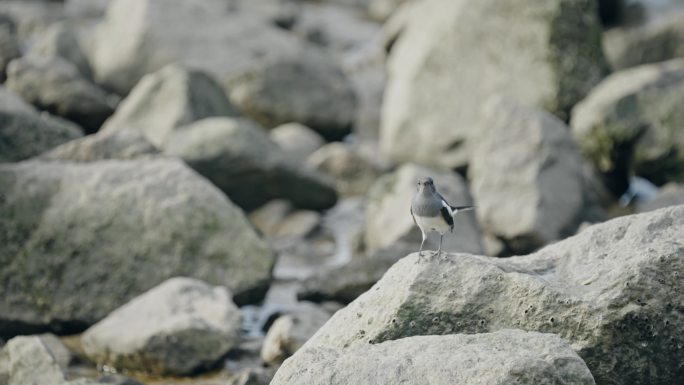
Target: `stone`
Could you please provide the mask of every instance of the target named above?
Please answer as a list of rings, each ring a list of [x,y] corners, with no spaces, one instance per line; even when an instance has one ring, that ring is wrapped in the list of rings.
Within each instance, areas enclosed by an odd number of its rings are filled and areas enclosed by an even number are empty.
[[[164,282],[128,302],[88,329],[82,336],[82,343],[87,356],[95,362],[123,370],[134,370],[157,374],[187,375],[212,365],[237,344],[242,317],[240,311],[232,301],[230,292],[226,287],[209,285],[199,280],[183,277],[175,277]]]
[[[134,130],[143,133],[151,143],[158,147],[162,148],[170,136],[177,128],[207,117],[224,116],[238,116],[237,112],[228,100],[221,86],[207,73],[197,70],[189,70],[177,64],[167,66],[156,72],[144,76],[131,92],[121,103],[114,115],[105,124],[102,130],[107,131]]]
[[[368,204],[366,212],[366,225],[365,242],[368,252],[372,253],[379,249],[386,248],[400,241],[416,244],[416,251],[421,241],[421,235],[420,231],[413,221],[409,210],[413,196],[416,190],[416,183],[419,178],[429,176],[433,178],[437,188],[448,202],[455,206],[472,205],[472,200],[464,179],[452,171],[428,168],[412,164],[406,164],[401,166],[394,172],[381,176],[371,188],[368,194]],[[454,232],[446,234],[443,241],[443,250],[465,252],[479,254],[484,253],[479,228],[473,213],[470,211],[454,215]],[[432,233],[425,245],[425,250],[436,249],[439,235]]]
[[[585,155],[601,173],[606,186],[616,197],[627,191],[630,175],[636,174],[658,184],[674,181],[684,181],[684,130],[684,111],[680,108],[684,101],[684,58],[661,63],[645,65],[613,73],[592,90],[587,97],[573,109],[571,123],[573,133],[580,144]]]
[[[113,132],[102,132],[67,142],[41,155],[39,159],[46,160],[62,160],[80,162],[91,162],[108,159],[132,159],[157,155],[161,152],[145,138],[141,133],[133,131],[117,131]]]
[[[462,254],[452,254],[417,264],[418,254],[414,253],[395,264],[376,285],[334,316],[307,343],[303,349],[358,347],[417,335],[466,334],[487,333],[510,328],[556,334],[565,339],[586,363],[598,383],[631,384],[671,384],[684,375],[680,359],[684,325],[679,309],[683,306],[680,294],[684,281],[680,278],[684,267],[683,249],[679,240],[684,229],[684,206],[676,206],[643,214],[626,216],[588,227],[577,235],[546,247],[531,255],[503,259]],[[287,362],[291,364],[307,362],[296,354]]]
[[[21,56],[20,45],[18,38],[16,35],[14,23],[10,19],[4,20],[0,20],[0,83],[4,82],[6,78],[6,69],[8,64],[13,60]]]
[[[72,63],[85,78],[91,78],[92,74],[87,57],[82,48],[75,30],[67,24],[63,23],[56,23],[47,28],[36,40],[31,47],[31,53],[50,58],[58,57]]]
[[[79,127],[72,123],[45,113],[39,114],[23,103],[16,100],[14,95],[7,97],[8,93],[4,88],[0,87],[0,162],[15,162],[31,158],[66,142],[82,137],[83,133]]]
[[[239,76],[229,79],[227,83],[230,99],[242,111],[266,127],[274,127],[284,123],[297,122],[311,128],[328,140],[338,140],[350,133],[356,109],[356,98],[351,84],[332,57],[313,49],[307,49],[297,56],[268,61],[264,60]]]
[[[292,210],[292,206],[288,201],[281,199],[275,199],[250,212],[248,215],[250,221],[260,233],[267,237],[274,237],[280,224]]]
[[[296,352],[330,317],[329,313],[317,306],[307,302],[299,302],[295,308],[290,310],[287,314],[282,315],[276,319],[269,329],[264,340],[261,351],[261,357],[264,362],[270,365],[276,366],[281,364],[287,358]]]
[[[325,144],[325,140],[317,133],[304,125],[297,123],[287,123],[271,129],[269,134],[271,139],[279,146],[292,161],[302,163],[313,153]]]
[[[374,384],[425,383],[436,385],[460,383],[499,384],[580,384],[591,385],[595,384],[591,373],[584,362],[562,339],[555,335],[508,329],[491,333],[471,335],[415,336],[368,346],[355,346],[347,349],[324,347],[306,347],[293,359],[287,361],[276,374],[271,385]]]
[[[643,203],[637,204],[637,212],[647,212],[670,206],[684,205],[684,184],[679,183],[670,183],[661,187],[661,188],[657,195],[653,200]]]
[[[406,0],[370,0],[367,6],[367,12],[369,16],[373,19],[381,21],[385,21],[389,19],[401,6],[410,1]]]
[[[602,38],[603,45],[607,60],[615,71],[644,64],[664,61],[684,57],[684,11],[672,13],[666,17],[656,19],[643,25],[635,27],[623,27],[615,28],[605,31]]]
[[[519,0],[504,2],[492,0],[474,2],[463,0],[428,0],[418,2],[409,16],[408,24],[390,51],[388,66],[388,82],[383,102],[380,141],[382,152],[398,163],[411,162],[452,169],[467,166],[472,151],[470,139],[479,133],[479,107],[492,96],[497,95],[523,105],[544,108],[566,121],[570,109],[605,75],[606,67],[600,44],[600,25],[595,0],[555,0],[549,1]]]
[[[33,114],[37,112],[35,108],[26,102],[12,91],[7,90],[7,88],[3,86],[0,86],[0,112],[9,113],[14,113]]]
[[[518,106],[495,97],[483,106],[483,122],[476,142],[468,171],[471,191],[478,207],[475,211],[485,232],[503,241],[513,254],[526,254],[546,244],[573,234],[581,221],[581,214],[585,204],[585,192],[582,156],[568,127],[556,117],[542,109]]]
[[[0,165],[0,185],[5,186],[0,204],[0,241],[4,246],[0,251],[0,281],[8,283],[0,288],[0,336],[50,331],[62,334],[78,332],[93,324],[132,298],[171,277],[180,275],[200,279],[214,285],[225,285],[233,292],[235,302],[243,304],[262,300],[269,286],[275,253],[257,235],[241,211],[216,188],[176,159],[147,159],[143,160],[110,160],[88,163],[30,161]]]
[[[335,190],[326,179],[319,175],[287,163],[284,155],[263,128],[246,119],[222,117],[204,119],[176,131],[166,144],[164,149],[166,154],[180,157],[189,165],[221,189],[234,202],[247,211],[253,209],[273,199],[284,198],[291,202],[294,206],[307,209],[320,210],[333,206],[336,200]]]
[[[239,374],[229,381],[227,385],[268,385],[272,379],[273,375],[268,369],[258,368],[247,368],[249,369],[242,370]]]
[[[322,215],[315,211],[309,210],[297,210],[287,215],[278,225],[274,235],[277,238],[290,238],[303,239],[316,230],[320,224]]]
[[[341,196],[347,196],[365,195],[379,176],[379,171],[368,161],[344,144],[337,142],[325,145],[319,149],[308,158],[306,163],[308,167],[319,172],[327,175],[334,181],[337,190]]]
[[[96,34],[91,62],[97,82],[105,85],[123,95],[128,93],[145,74],[152,73],[171,63],[178,62],[189,68],[205,71],[220,79],[226,76],[234,76],[242,73],[263,60],[298,55],[304,44],[295,37],[279,29],[265,17],[246,12],[233,12],[224,0],[200,0],[189,2],[182,0],[112,0],[108,8],[106,15]]]
[[[49,58],[33,55],[14,60],[10,63],[7,70],[7,88],[21,96],[25,100],[39,108],[77,123],[89,133],[96,132],[102,124],[113,112],[119,98],[112,97],[95,85],[86,80],[72,63],[60,58]]]

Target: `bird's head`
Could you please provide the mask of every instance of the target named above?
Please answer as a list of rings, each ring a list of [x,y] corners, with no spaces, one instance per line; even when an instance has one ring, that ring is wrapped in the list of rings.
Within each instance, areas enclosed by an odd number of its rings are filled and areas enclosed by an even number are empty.
[[[418,192],[436,192],[433,180],[429,177],[424,177],[426,178],[420,178],[417,183],[417,188]]]

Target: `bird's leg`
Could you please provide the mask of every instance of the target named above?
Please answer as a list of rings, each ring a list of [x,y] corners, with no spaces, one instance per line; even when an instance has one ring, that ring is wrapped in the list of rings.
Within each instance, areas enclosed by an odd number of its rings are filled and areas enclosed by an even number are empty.
[[[445,234],[441,233],[440,234],[440,240],[438,249],[437,254],[438,258],[441,254],[441,250],[443,235]]]
[[[422,257],[422,250],[426,237],[426,236],[425,232],[421,231],[422,235],[422,241],[419,250],[418,254],[418,258],[416,262],[416,263],[420,262],[420,261]]]

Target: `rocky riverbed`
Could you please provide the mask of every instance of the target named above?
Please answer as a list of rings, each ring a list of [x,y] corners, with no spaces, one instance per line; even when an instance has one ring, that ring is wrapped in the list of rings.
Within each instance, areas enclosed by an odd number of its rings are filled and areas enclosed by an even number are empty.
[[[520,384],[679,385],[684,377],[684,106],[684,6],[673,0],[114,0],[0,1],[0,385],[125,385],[454,384]],[[443,255],[416,255],[421,237],[408,212],[417,178],[430,176],[451,204],[478,206],[455,217],[454,233],[445,236]],[[439,238],[432,234],[425,249],[433,250]]]

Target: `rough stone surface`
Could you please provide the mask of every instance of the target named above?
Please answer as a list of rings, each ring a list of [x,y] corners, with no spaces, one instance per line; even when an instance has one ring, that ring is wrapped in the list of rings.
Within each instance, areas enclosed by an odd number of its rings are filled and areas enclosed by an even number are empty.
[[[312,49],[304,51],[300,56],[264,62],[253,67],[240,76],[228,81],[230,100],[238,106],[245,113],[266,127],[271,127],[290,122],[299,122],[311,128],[329,140],[338,140],[350,133],[356,109],[356,98],[351,84],[332,58],[321,52]]]
[[[190,68],[204,70],[219,78],[239,74],[263,60],[285,56],[297,56],[302,46],[298,39],[279,29],[268,20],[257,15],[241,12],[232,12],[224,0],[198,0],[190,2],[183,0],[115,0],[110,3],[105,19],[96,34],[91,60],[96,80],[121,94],[127,94],[145,74],[153,72],[172,62],[179,62]]]
[[[48,58],[35,55],[30,55],[15,60],[10,63],[7,70],[8,79],[6,85],[8,89],[15,92],[25,100],[39,108],[73,121],[81,126],[88,132],[96,132],[102,124],[114,111],[118,98],[110,96],[100,88],[86,80],[72,63],[58,57]]]
[[[418,254],[413,254],[394,265],[374,287],[331,318],[303,348],[333,348],[360,346],[417,335],[490,332],[508,328],[554,333],[567,340],[591,370],[598,384],[671,384],[684,375],[680,357],[684,331],[681,275],[684,270],[684,247],[680,241],[684,228],[684,206],[677,206],[648,213],[622,217],[586,228],[579,234],[527,256],[501,259],[459,254],[452,254],[417,264]],[[290,364],[298,360],[295,354]]]
[[[159,154],[159,150],[154,146],[140,133],[133,131],[117,131],[113,132],[102,132],[67,142],[40,156],[41,159],[48,160],[63,160],[81,162],[90,162],[108,159],[131,159]]]
[[[31,52],[45,57],[59,57],[72,63],[84,77],[90,78],[92,75],[89,63],[87,58],[79,43],[77,34],[70,26],[65,23],[56,23],[47,28],[31,47]]]
[[[643,212],[651,211],[669,206],[684,205],[684,184],[671,183],[662,187],[656,197],[651,201],[637,205],[637,212]]]
[[[574,108],[571,121],[572,128],[585,154],[603,174],[608,188],[618,197],[627,189],[629,179],[633,173],[646,178],[657,184],[684,179],[684,111],[681,107],[684,103],[684,58],[663,63],[646,65],[614,73],[601,82],[585,99]]]
[[[285,153],[293,161],[302,163],[313,153],[325,144],[325,140],[317,133],[304,125],[297,123],[287,123],[270,130],[270,137]]]
[[[490,385],[501,384],[556,384],[591,385],[595,383],[587,366],[565,341],[555,335],[521,331],[509,329],[486,334],[433,336],[416,336],[369,346],[356,346],[345,349],[325,347],[306,347],[293,359],[286,362],[275,375],[272,385],[320,385],[427,383],[434,385],[466,384],[473,383]]]
[[[81,330],[97,321],[138,294],[173,276],[183,275],[230,287],[238,304],[260,300],[268,289],[274,257],[273,252],[256,234],[242,213],[217,189],[176,159],[157,159],[140,161],[113,160],[88,163],[39,162],[35,161],[0,165],[0,185],[5,186],[0,204],[0,243],[6,246],[0,249],[0,281],[8,283],[0,289],[0,335],[12,335],[51,329],[63,333]]]
[[[216,116],[234,116],[238,114],[227,98],[221,86],[214,81],[212,77],[202,71],[186,69],[176,64],[167,66],[156,72],[144,76],[131,92],[122,102],[114,115],[105,124],[102,130],[111,131],[132,130],[141,132],[156,146],[162,148],[169,137],[178,127],[189,124],[204,118]]]
[[[603,76],[606,68],[600,44],[600,31],[595,0],[524,0],[506,1],[427,0],[418,2],[411,13],[408,24],[389,54],[389,77],[382,110],[381,147],[384,153],[398,162],[414,161],[422,164],[452,168],[468,164],[470,138],[478,133],[478,114],[480,106],[493,95],[499,95],[523,105],[541,107],[564,119],[573,105],[582,98]]]
[[[205,176],[229,196],[231,200],[247,210],[256,208],[270,200],[280,198],[288,199],[296,206],[309,209],[323,209],[333,206],[336,200],[336,193],[327,181],[317,174],[294,166],[285,161],[285,156],[270,138],[264,129],[246,119],[232,118],[207,118],[191,125],[180,128],[170,139],[164,148],[167,154],[181,157],[184,161],[201,174]]]
[[[379,171],[375,169],[372,164],[346,145],[342,143],[337,142],[326,145],[315,152],[307,159],[307,166],[312,169],[327,175],[334,181],[337,191],[343,196],[348,196],[365,195],[368,191],[371,185],[376,181],[379,176]]]
[[[411,164],[405,164],[392,173],[381,176],[371,188],[368,194],[369,199],[366,214],[366,226],[365,243],[367,248],[371,253],[379,249],[388,247],[399,241],[410,242],[419,245],[421,240],[420,231],[413,221],[409,210],[413,196],[416,190],[416,183],[419,178],[429,176],[433,178],[436,186],[446,200],[454,206],[471,205],[472,201],[464,179],[459,175],[450,171],[426,168]],[[446,233],[443,242],[443,250],[483,254],[483,248],[479,229],[473,212],[464,212],[454,216],[454,228],[453,233]],[[436,249],[439,236],[434,233],[429,236],[430,241],[426,242],[426,250]]]
[[[684,57],[684,12],[676,12],[663,18],[659,18],[642,26],[636,27],[626,27],[610,29],[604,32],[602,40],[607,59],[615,71],[644,64],[665,61],[671,59]]]
[[[263,343],[261,351],[261,357],[264,362],[271,365],[280,365],[287,358],[296,352],[331,316],[328,312],[313,304],[305,302],[301,302],[287,314],[282,315],[276,319],[269,329]]]
[[[585,204],[585,192],[582,157],[580,151],[566,125],[556,117],[541,109],[516,106],[496,98],[487,102],[483,109],[484,121],[477,142],[473,144],[473,154],[468,172],[471,191],[478,207],[476,213],[483,230],[506,243],[513,254],[524,254],[548,243],[574,233],[581,220],[581,214]]]
[[[37,112],[34,107],[27,103],[20,97],[13,92],[6,89],[6,87],[0,85],[0,111],[7,113],[22,113],[29,114]]]
[[[82,343],[87,356],[95,362],[109,365],[118,369],[143,371],[158,374],[189,374],[214,363],[236,345],[242,318],[240,311],[232,301],[230,292],[225,287],[209,285],[199,280],[181,277],[177,277],[168,280],[130,301],[87,330],[82,337]]]
[[[12,60],[21,56],[20,46],[19,41],[14,30],[15,28],[13,23],[9,22],[2,22],[5,20],[0,20],[0,83],[5,81],[6,77],[6,67]]]

